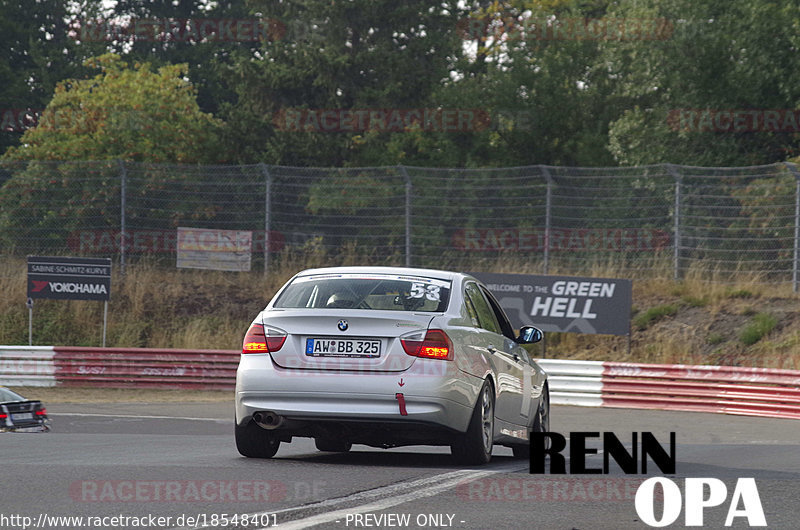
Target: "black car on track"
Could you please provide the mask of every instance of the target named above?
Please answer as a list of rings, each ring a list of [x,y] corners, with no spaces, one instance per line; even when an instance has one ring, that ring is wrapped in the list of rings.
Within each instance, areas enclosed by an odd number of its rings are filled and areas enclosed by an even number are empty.
[[[5,387],[0,387],[0,432],[42,432],[50,430],[46,409],[40,400],[29,400]]]

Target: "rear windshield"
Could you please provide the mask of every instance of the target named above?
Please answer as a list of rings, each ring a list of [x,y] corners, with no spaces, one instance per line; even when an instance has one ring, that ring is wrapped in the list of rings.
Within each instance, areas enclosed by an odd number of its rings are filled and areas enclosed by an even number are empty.
[[[274,304],[274,308],[322,308],[438,312],[445,312],[449,298],[451,282],[445,280],[399,275],[327,274],[299,277],[294,279],[284,290]]]
[[[4,388],[0,388],[0,402],[23,401],[24,398],[12,391],[8,389]]]

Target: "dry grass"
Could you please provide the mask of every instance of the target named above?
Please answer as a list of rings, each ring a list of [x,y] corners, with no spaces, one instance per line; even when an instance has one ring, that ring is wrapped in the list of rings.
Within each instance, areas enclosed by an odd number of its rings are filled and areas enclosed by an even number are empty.
[[[633,277],[634,316],[662,305],[674,305],[679,311],[660,317],[641,330],[633,330],[630,352],[627,337],[555,333],[548,333],[545,356],[550,357],[636,362],[745,365],[800,369],[800,314],[796,311],[798,296],[784,285],[770,285],[757,275],[741,273],[732,283],[724,283],[721,274],[692,268],[680,282],[672,281],[671,261],[662,257],[621,274],[619,264],[612,261],[586,263],[587,277]],[[300,269],[335,264],[401,264],[400,258],[380,258],[354,248],[332,255],[312,240],[300,254],[281,254],[267,276],[261,271],[238,273],[177,269],[145,261],[129,265],[126,277],[113,271],[107,346],[203,349],[239,349],[243,333],[254,316],[288,278]],[[102,304],[98,302],[37,300],[34,311],[34,344],[101,346]],[[27,344],[27,311],[25,307],[25,260],[4,258],[0,264],[0,344]],[[520,274],[542,274],[543,262],[507,257],[442,268]],[[769,313],[777,318],[777,326],[753,345],[742,344],[738,333],[758,313]],[[569,275],[567,271],[551,266],[550,274]]]

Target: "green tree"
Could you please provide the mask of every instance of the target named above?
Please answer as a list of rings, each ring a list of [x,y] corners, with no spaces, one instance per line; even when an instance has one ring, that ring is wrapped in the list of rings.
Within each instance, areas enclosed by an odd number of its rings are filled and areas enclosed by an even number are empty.
[[[194,163],[216,161],[217,136],[221,123],[211,115],[201,112],[196,103],[194,87],[186,79],[186,65],[163,66],[156,72],[151,71],[148,64],[138,64],[131,68],[116,55],[107,54],[89,61],[88,65],[100,68],[102,72],[89,79],[70,79],[58,83],[53,96],[37,126],[26,131],[22,137],[20,146],[9,149],[3,158],[21,160],[98,160],[119,159],[137,161]]]
[[[609,104],[608,97],[612,89],[609,78],[594,67],[600,56],[599,40],[584,38],[572,27],[575,21],[604,17],[607,2],[543,1],[512,1],[478,5],[459,23],[459,33],[468,51],[454,65],[453,74],[435,91],[434,100],[444,108],[474,109],[483,115],[483,122],[470,132],[442,133],[419,132],[394,136],[385,151],[408,164],[465,167],[510,166],[535,164],[608,165],[614,162],[606,148],[608,123],[617,117],[621,109]],[[566,29],[553,35],[554,24]]]
[[[156,67],[172,64],[188,64],[188,77],[197,89],[197,99],[200,109],[216,115],[223,104],[235,101],[235,95],[227,80],[233,52],[238,49],[252,52],[260,48],[263,40],[273,39],[278,34],[275,21],[269,21],[251,13],[245,0],[219,0],[212,2],[205,0],[118,0],[106,20],[112,19],[128,20],[119,30],[128,32],[117,39],[107,39],[108,48],[131,62],[148,62]],[[136,22],[154,22],[157,29],[151,32],[143,32],[142,37],[134,38]],[[236,24],[240,21],[244,22],[246,31],[236,32]],[[189,29],[193,26],[199,29],[195,34]],[[203,25],[204,21],[211,22],[207,27]],[[256,29],[255,23],[264,23]],[[225,32],[226,28],[234,31]]]
[[[146,63],[130,67],[116,55],[107,54],[88,61],[90,66],[99,67],[102,72],[88,79],[68,79],[59,84],[38,125],[23,134],[20,146],[11,148],[4,156],[2,169],[11,175],[0,188],[0,239],[6,248],[24,250],[63,249],[65,242],[80,229],[118,228],[120,216],[120,169],[115,159],[153,163],[208,163],[216,160],[220,121],[200,111],[195,99],[195,90],[187,79],[186,65],[163,66],[154,73]],[[151,167],[141,163],[135,188],[138,201],[158,201],[167,178],[186,186],[188,195],[192,193],[190,172],[159,166]],[[193,207],[197,216],[209,216],[204,212],[213,210],[213,205],[177,200],[157,215],[168,217]]]
[[[281,111],[297,109],[416,109],[433,105],[432,95],[449,76],[453,63],[462,52],[462,42],[455,30],[461,11],[458,1],[445,1],[435,5],[419,0],[400,3],[381,0],[358,0],[332,3],[324,0],[304,0],[293,2],[252,2],[252,12],[284,23],[285,31],[281,38],[268,42],[255,54],[244,48],[235,49],[236,59],[230,76],[238,97],[237,102],[227,107],[224,117],[229,124],[227,144],[238,162],[264,161],[275,164],[339,166],[374,161],[372,157],[362,157],[364,131],[320,132],[301,132],[290,130],[280,121]],[[381,131],[375,143],[385,145],[392,132]]]
[[[751,165],[781,161],[800,152],[797,132],[764,130],[762,125],[725,128],[728,121],[704,123],[688,111],[707,111],[706,116],[716,116],[717,111],[746,110],[796,109],[800,98],[800,6],[795,2],[773,2],[766,0],[732,0],[724,2],[695,2],[688,0],[668,0],[650,3],[622,0],[610,10],[612,16],[630,19],[665,18],[674,29],[664,40],[607,42],[597,66],[617,80],[613,98],[623,103],[627,110],[611,124],[609,146],[616,160],[623,164],[643,164],[665,162],[701,165]]]
[[[82,75],[86,70],[80,65],[84,59],[102,53],[103,44],[95,44],[83,46],[76,42],[70,31],[70,21],[77,17],[94,17],[102,8],[100,0],[83,0],[76,2],[21,2],[17,0],[0,0],[0,48],[3,52],[0,56],[0,146],[0,156],[12,145],[17,145],[24,129],[35,124],[35,116],[44,108],[51,97],[57,83],[63,79]]]

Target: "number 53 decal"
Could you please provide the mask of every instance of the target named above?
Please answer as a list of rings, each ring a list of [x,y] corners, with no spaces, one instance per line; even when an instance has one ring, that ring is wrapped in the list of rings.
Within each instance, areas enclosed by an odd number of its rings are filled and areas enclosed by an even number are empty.
[[[413,283],[409,298],[422,298],[424,297],[432,301],[440,301],[440,288],[439,286],[420,283]]]

